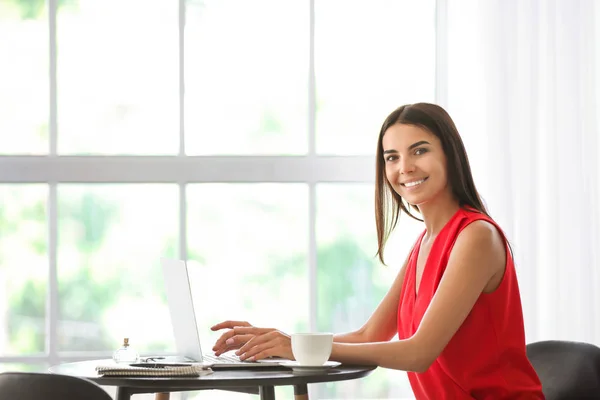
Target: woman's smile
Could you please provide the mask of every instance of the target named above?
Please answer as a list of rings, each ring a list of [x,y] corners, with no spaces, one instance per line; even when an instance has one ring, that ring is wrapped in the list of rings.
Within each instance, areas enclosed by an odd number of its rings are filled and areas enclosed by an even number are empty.
[[[400,184],[406,191],[411,191],[419,189],[422,185],[428,178],[428,177],[417,180],[413,180],[405,182]]]

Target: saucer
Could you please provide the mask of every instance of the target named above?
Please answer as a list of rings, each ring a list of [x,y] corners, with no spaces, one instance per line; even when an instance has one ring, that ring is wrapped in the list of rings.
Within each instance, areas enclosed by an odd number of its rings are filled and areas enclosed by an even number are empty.
[[[301,365],[296,361],[285,361],[287,362],[282,362],[278,365],[285,367],[291,368],[295,372],[309,373],[310,372],[321,372],[341,365],[341,362],[332,361],[328,361],[321,365]]]

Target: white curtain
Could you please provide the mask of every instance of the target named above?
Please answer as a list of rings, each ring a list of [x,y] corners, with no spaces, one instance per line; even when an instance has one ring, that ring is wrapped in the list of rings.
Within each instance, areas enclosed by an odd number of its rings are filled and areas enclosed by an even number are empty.
[[[448,37],[447,97],[441,100],[455,119],[468,151],[476,183],[493,216],[504,228],[513,246],[524,308],[527,342],[554,339],[587,341],[600,346],[600,170],[599,123],[600,68],[599,1],[589,0],[448,0]]]

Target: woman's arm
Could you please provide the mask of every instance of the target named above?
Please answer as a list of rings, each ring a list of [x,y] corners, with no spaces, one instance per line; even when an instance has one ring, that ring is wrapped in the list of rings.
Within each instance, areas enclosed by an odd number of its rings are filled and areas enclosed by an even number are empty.
[[[347,363],[374,365],[388,368],[419,372],[426,371],[439,355],[460,327],[488,283],[495,277],[504,273],[506,256],[504,240],[494,226],[484,221],[475,221],[467,226],[458,237],[450,256],[446,269],[435,294],[424,316],[416,333],[409,339],[390,342],[355,344],[334,343],[331,359]]]
[[[397,312],[403,283],[407,265],[410,254],[409,254],[386,295],[366,323],[359,329],[353,332],[338,334],[334,335],[334,342],[345,343],[363,343],[370,342],[389,341],[397,332]]]

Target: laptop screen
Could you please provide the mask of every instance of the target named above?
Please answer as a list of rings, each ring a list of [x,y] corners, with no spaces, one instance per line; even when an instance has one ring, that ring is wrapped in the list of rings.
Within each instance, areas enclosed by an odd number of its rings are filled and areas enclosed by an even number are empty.
[[[165,287],[168,305],[172,323],[176,345],[178,355],[199,362],[203,361],[194,308],[190,283],[186,263],[182,260],[178,260],[162,258],[161,262],[164,278]]]

